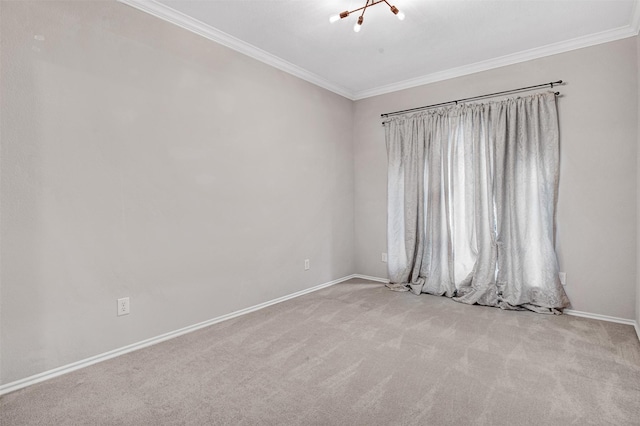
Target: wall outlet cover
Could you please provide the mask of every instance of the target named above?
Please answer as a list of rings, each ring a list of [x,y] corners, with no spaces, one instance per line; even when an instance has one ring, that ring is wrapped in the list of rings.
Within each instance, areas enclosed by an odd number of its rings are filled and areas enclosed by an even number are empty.
[[[117,316],[128,315],[130,312],[130,302],[129,297],[127,297],[123,298],[117,299]]]

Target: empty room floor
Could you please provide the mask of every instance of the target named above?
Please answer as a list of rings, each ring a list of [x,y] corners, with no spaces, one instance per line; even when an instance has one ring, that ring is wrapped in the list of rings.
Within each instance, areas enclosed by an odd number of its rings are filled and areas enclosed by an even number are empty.
[[[504,425],[553,424],[640,425],[640,343],[632,326],[562,315],[556,316],[460,304],[443,297],[392,292],[380,284],[354,279],[131,353],[7,394],[0,399],[0,425],[54,424],[59,425],[255,424],[274,425],[294,424],[425,425],[465,424]]]

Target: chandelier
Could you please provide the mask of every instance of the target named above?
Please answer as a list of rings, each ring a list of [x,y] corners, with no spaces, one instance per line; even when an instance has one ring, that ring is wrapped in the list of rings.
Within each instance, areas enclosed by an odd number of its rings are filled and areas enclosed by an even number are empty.
[[[380,3],[384,3],[389,7],[391,11],[398,19],[402,20],[405,18],[405,14],[399,10],[396,6],[389,4],[387,0],[366,0],[365,6],[349,11],[344,11],[337,15],[331,16],[329,20],[332,23],[345,18],[351,14],[358,11],[363,10],[353,28],[355,32],[359,32],[361,28],[364,18],[364,14],[367,8],[375,5]]]

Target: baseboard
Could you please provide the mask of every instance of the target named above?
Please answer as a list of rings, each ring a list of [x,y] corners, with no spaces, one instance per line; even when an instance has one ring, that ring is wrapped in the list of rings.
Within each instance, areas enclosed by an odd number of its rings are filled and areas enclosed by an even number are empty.
[[[630,325],[635,326],[635,320],[631,319],[627,319],[616,317],[579,311],[566,309],[564,308],[563,313],[567,315],[587,318],[617,323]]]
[[[633,326],[639,341],[640,341],[640,328],[638,322],[632,319],[627,319],[616,317],[585,312],[566,309],[562,312],[568,315],[599,320],[629,325]]]
[[[385,284],[390,282],[390,280],[388,279],[377,277],[370,276],[359,274],[355,274],[351,277],[355,278],[364,279],[377,282],[385,283]]]
[[[208,326],[246,314],[313,292],[335,285],[353,278],[361,278],[357,275],[353,274],[281,297],[256,305],[189,326],[151,338],[91,357],[6,384],[0,386],[0,396],[37,383],[42,382],[67,373],[87,367],[91,365],[165,341],[203,328]]]
[[[634,327],[639,340],[640,340],[640,326],[637,321],[631,319],[627,319],[616,317],[573,310],[566,309],[562,312],[568,315],[581,317],[605,321],[629,325],[631,325]],[[352,277],[373,281],[385,283],[389,283],[391,281],[389,279],[359,274],[356,274]]]
[[[389,279],[359,274],[352,274],[347,276],[287,295],[256,305],[208,320],[132,344],[82,360],[3,385],[0,385],[0,396],[20,389],[88,366],[174,338],[214,324],[265,308],[269,306],[329,287],[354,278],[389,284]],[[564,314],[630,325],[634,327],[640,341],[640,328],[637,321],[603,315],[571,310],[564,310]]]

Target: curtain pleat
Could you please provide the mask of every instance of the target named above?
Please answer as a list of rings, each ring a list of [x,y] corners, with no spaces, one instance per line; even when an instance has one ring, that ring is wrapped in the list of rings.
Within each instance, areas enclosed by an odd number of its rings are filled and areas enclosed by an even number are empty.
[[[393,118],[385,127],[388,158],[388,265],[391,289],[448,296],[465,303],[549,312],[568,307],[569,301],[558,279],[558,266],[553,239],[559,163],[558,123],[555,96],[552,92],[484,104],[462,105]]]

